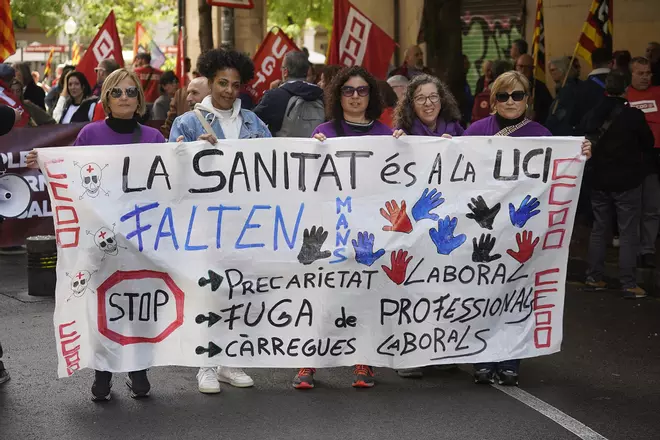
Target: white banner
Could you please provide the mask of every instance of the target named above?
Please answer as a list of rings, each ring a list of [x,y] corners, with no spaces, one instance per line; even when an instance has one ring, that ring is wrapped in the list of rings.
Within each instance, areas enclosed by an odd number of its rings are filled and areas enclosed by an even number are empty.
[[[39,161],[50,191],[59,246],[55,323],[60,378],[84,367],[115,372],[137,370],[160,365],[262,367],[327,367],[363,364],[395,368],[524,358],[553,353],[560,349],[567,257],[584,162],[578,138],[479,138],[365,137],[327,140],[281,139],[222,141],[215,148],[206,143],[50,148],[40,150]]]

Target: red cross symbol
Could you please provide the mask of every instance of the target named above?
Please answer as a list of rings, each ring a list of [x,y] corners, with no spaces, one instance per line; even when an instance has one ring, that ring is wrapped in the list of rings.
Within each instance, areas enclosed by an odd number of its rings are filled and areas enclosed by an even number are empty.
[[[105,238],[106,232],[104,231],[102,232],[100,232],[99,235],[100,238],[103,239]]]
[[[83,278],[84,276],[80,271],[76,276],[79,280]]]
[[[87,169],[87,172],[90,173],[95,170],[94,169],[91,165],[92,164],[90,164]]]

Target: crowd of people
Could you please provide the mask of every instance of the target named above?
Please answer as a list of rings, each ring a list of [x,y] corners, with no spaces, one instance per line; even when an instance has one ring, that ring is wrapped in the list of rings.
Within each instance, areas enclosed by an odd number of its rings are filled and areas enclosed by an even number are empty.
[[[584,185],[588,216],[593,220],[586,285],[604,289],[604,258],[608,237],[615,233],[611,223],[615,217],[620,244],[621,288],[626,298],[642,298],[646,293],[635,283],[635,267],[653,265],[660,215],[660,188],[656,148],[660,143],[660,117],[657,109],[660,95],[660,44],[651,43],[644,58],[598,49],[592,53],[593,70],[584,82],[579,80],[579,64],[566,57],[553,60],[548,64],[549,75],[557,84],[554,100],[544,83],[533,78],[533,62],[526,43],[520,39],[511,46],[512,62],[500,60],[485,63],[474,97],[466,80],[465,95],[459,98],[423,63],[424,57],[418,46],[407,50],[403,65],[392,70],[387,80],[379,80],[362,67],[325,66],[316,71],[304,52],[290,52],[283,58],[282,79],[274,82],[259,102],[253,102],[244,87],[254,76],[254,66],[249,56],[226,47],[201,54],[193,77],[180,84],[176,76],[151,68],[148,54],[139,54],[132,72],[107,59],[98,65],[96,86],[93,90],[83,75],[71,69],[44,98],[53,106],[52,118],[59,123],[94,121],[82,128],[74,145],[98,145],[140,143],[207,141],[214,146],[219,140],[277,137],[312,137],[323,143],[327,138],[351,136],[432,136],[450,138],[457,136],[501,136],[524,137],[575,135],[584,137],[581,153],[589,159]],[[239,387],[251,387],[254,382],[242,369],[222,367],[198,369],[197,378],[200,393],[220,393],[220,381]],[[475,364],[474,381],[480,384],[518,385],[520,360]],[[150,386],[146,371],[129,372],[127,382],[134,398],[148,396]],[[112,374],[97,370],[92,390],[93,400],[109,400]],[[367,365],[355,365],[352,386],[365,389],[374,386],[374,369]],[[315,369],[302,367],[294,377],[293,386],[298,389],[313,389]],[[26,73],[8,75],[21,69],[0,67],[0,81],[25,80]],[[165,121],[158,129],[143,125],[148,112]],[[422,377],[420,369],[398,370],[401,377]],[[27,155],[28,166],[36,167],[37,151]],[[158,77],[158,90],[151,86],[153,77]],[[26,99],[28,87],[24,85],[22,99]],[[41,96],[30,87],[30,96]],[[58,98],[50,96],[57,88]]]

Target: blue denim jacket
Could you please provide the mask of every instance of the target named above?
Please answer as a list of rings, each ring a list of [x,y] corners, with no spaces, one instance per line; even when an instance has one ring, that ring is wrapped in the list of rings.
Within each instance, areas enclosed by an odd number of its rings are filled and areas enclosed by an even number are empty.
[[[174,121],[170,133],[169,142],[175,142],[179,136],[184,136],[184,142],[189,142],[196,141],[199,136],[206,133],[201,123],[193,111],[189,111],[178,117]],[[268,138],[272,137],[270,132],[265,123],[258,118],[252,111],[241,109],[240,112],[242,119],[242,123],[239,134],[239,139],[264,138]],[[200,110],[213,129],[218,139],[226,139],[219,120],[213,113],[203,109]]]

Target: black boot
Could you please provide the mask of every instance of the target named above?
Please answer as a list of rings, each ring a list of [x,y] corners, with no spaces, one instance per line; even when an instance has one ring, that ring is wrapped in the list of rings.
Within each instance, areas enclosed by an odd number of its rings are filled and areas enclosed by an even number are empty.
[[[103,371],[95,371],[95,379],[91,389],[93,397],[92,398],[93,401],[109,401],[111,397],[111,385],[112,373]]]
[[[494,384],[494,378],[495,374],[494,370],[487,368],[483,368],[475,371],[474,378],[475,384]]]
[[[518,380],[519,376],[517,371],[511,370],[505,369],[507,370],[499,370],[497,373],[498,381],[499,385],[506,386],[518,386]]]
[[[142,371],[129,372],[126,381],[127,386],[131,389],[131,398],[141,398],[149,396],[150,389],[150,385],[149,381],[147,377],[147,370],[140,370]]]

